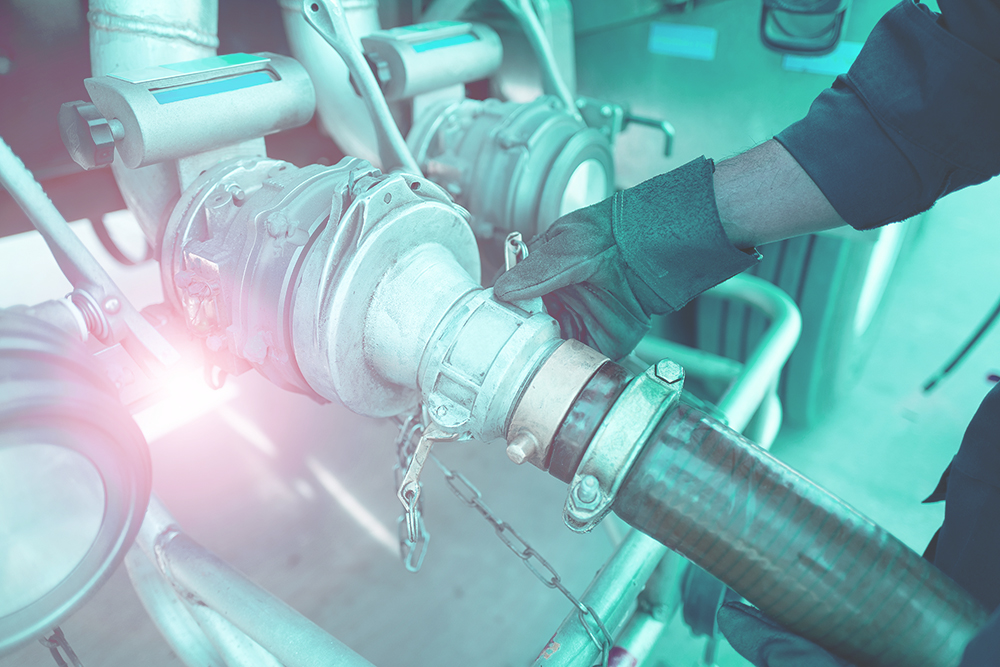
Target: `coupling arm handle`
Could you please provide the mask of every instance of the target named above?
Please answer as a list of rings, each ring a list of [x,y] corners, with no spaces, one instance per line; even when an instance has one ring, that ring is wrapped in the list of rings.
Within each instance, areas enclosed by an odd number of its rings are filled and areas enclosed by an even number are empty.
[[[418,176],[423,175],[416,161],[401,135],[378,83],[363,53],[359,38],[353,34],[340,0],[304,0],[302,10],[306,20],[316,31],[342,58],[355,82],[374,122],[378,143],[379,155],[384,172],[388,173],[399,169]]]
[[[84,314],[89,331],[106,345],[122,341],[134,359],[138,351],[132,341],[163,365],[168,366],[181,359],[179,353],[138,311],[124,295],[111,277],[81,242],[28,169],[2,138],[0,138],[0,181],[25,212],[45,241],[64,275],[75,289],[71,299]]]

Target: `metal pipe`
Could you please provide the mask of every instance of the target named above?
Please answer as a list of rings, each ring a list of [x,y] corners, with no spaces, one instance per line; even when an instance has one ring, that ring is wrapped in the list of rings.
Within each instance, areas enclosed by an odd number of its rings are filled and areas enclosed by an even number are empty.
[[[159,631],[176,655],[189,667],[223,667],[227,664],[194,619],[189,609],[139,546],[133,545],[125,557],[125,564],[129,578],[140,601]]]
[[[777,394],[777,383],[775,382],[768,390],[753,419],[744,431],[749,440],[766,450],[770,449],[780,429],[783,419],[783,409],[782,404]]]
[[[305,20],[301,0],[279,0],[283,20],[292,54],[308,71],[316,89],[318,114],[320,125],[346,155],[362,158],[376,165],[381,165],[375,127],[364,100],[353,90],[347,65],[337,53]],[[359,38],[380,30],[377,0],[341,0],[345,18],[355,36]]]
[[[370,663],[279,599],[259,587],[229,565],[182,533],[176,533],[158,548],[159,558],[173,583],[202,603],[217,611],[234,626],[251,637],[287,667],[372,667]]]
[[[796,345],[801,331],[801,317],[797,305],[783,290],[759,277],[741,274],[705,292],[715,297],[741,300],[764,311],[771,318],[771,323],[754,352],[746,362],[744,370],[728,389],[718,403],[719,409],[726,415],[730,427],[740,432],[748,423],[761,404],[768,389],[776,378]]]
[[[634,352],[647,366],[663,359],[671,359],[683,367],[687,376],[694,376],[708,380],[723,380],[730,382],[737,377],[744,367],[742,363],[729,358],[651,335],[647,335],[637,345]]]
[[[557,96],[563,103],[568,111],[578,120],[584,122],[577,107],[575,98],[559,71],[551,45],[545,35],[544,30],[532,4],[531,0],[501,0],[521,26],[537,59],[543,78],[543,85],[546,91]]]
[[[200,628],[224,658],[226,664],[232,667],[242,667],[247,664],[256,667],[283,667],[282,663],[252,639],[236,628],[218,613],[202,604],[188,602],[186,607]]]
[[[98,76],[121,70],[128,70],[213,56],[218,46],[217,31],[217,0],[89,0],[90,43],[92,74]],[[170,210],[182,190],[175,163],[165,163],[129,170],[118,158],[111,166],[126,204],[136,217],[148,240],[155,247]]]
[[[591,583],[581,598],[582,602],[592,608],[613,637],[625,619],[642,588],[642,584],[648,579],[667,551],[664,545],[636,530],[631,530],[616,552]],[[559,627],[546,648],[534,663],[534,667],[545,667],[590,665],[600,651],[574,611]]]
[[[615,665],[642,664],[649,656],[681,603],[679,581],[685,560],[673,551],[667,550],[640,594],[636,611],[617,638],[614,651]]]
[[[360,37],[354,34],[343,7],[339,0],[304,0],[302,10],[306,20],[340,56],[347,66],[352,80],[365,103],[366,110],[374,122],[381,167],[386,172],[402,170],[418,176],[422,173],[398,128],[379,85],[363,53]]]
[[[204,605],[221,615],[221,620],[200,614],[195,618],[203,629],[200,642],[204,639],[206,630],[224,645],[224,653],[232,655],[264,655],[240,636],[244,635],[287,667],[371,667],[370,663],[279,599],[264,590],[182,532],[170,514],[158,499],[152,497],[135,545],[152,562],[188,605]],[[185,621],[180,625],[169,625],[185,633],[191,631],[191,625]],[[197,614],[193,607],[189,606],[186,611]]]

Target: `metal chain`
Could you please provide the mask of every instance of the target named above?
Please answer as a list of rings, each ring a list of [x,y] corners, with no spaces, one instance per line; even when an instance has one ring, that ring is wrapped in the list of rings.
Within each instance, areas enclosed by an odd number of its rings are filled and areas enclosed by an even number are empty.
[[[546,587],[558,590],[570,601],[577,610],[578,618],[590,638],[601,652],[601,666],[607,667],[613,640],[606,627],[594,609],[580,600],[567,589],[555,569],[512,527],[500,518],[483,502],[480,490],[460,472],[448,468],[432,451],[429,456],[442,472],[451,491],[467,505],[477,510],[492,526],[500,539]],[[425,428],[423,410],[419,408],[401,422],[396,442],[397,461],[394,467],[396,487],[400,486],[405,471],[408,467],[417,443]],[[419,504],[415,509],[420,535],[415,542],[408,540],[404,514],[399,517],[400,552],[407,569],[415,573],[422,564],[430,537],[425,527]]]
[[[49,650],[58,667],[83,667],[79,659],[69,645],[61,628],[56,627],[50,637],[44,638],[40,638],[39,642]],[[62,653],[65,653],[66,659],[63,658]]]
[[[407,525],[405,512],[399,516],[397,522],[400,556],[406,569],[414,573],[420,570],[426,554],[430,538],[422,516],[422,499],[418,497],[417,504],[413,509],[417,527],[417,538],[411,541]],[[421,411],[412,413],[402,424],[395,443],[397,460],[393,468],[396,489],[400,488],[416,446],[424,427],[421,421]]]
[[[431,452],[430,457],[441,470],[452,492],[466,504],[475,509],[493,526],[497,535],[502,541],[546,587],[558,590],[577,608],[579,620],[594,643],[601,652],[601,665],[607,667],[613,639],[594,609],[577,598],[562,584],[561,578],[552,566],[506,522],[497,517],[483,501],[481,492],[460,472],[449,469]]]

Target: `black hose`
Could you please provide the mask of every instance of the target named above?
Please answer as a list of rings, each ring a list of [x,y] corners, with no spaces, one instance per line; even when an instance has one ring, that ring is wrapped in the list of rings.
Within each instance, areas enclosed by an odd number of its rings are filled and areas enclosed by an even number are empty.
[[[619,492],[614,509],[625,521],[690,559],[790,629],[859,664],[904,667],[953,667],[959,663],[965,646],[987,619],[986,611],[963,589],[879,526],[718,421],[683,403],[660,422]]]
[[[933,375],[923,386],[923,392],[928,393],[941,381],[957,367],[978,343],[984,335],[995,323],[1000,315],[1000,302],[998,302],[969,339],[964,345],[943,368]]]

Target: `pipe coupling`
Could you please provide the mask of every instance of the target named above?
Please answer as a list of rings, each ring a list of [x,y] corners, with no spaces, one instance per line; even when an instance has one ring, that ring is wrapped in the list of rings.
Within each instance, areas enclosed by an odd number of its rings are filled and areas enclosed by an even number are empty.
[[[614,404],[594,436],[582,459],[570,484],[563,515],[566,525],[575,532],[590,532],[609,511],[621,486],[652,432],[665,414],[678,403],[683,387],[684,372],[680,365],[668,360],[662,360],[631,381]]]

